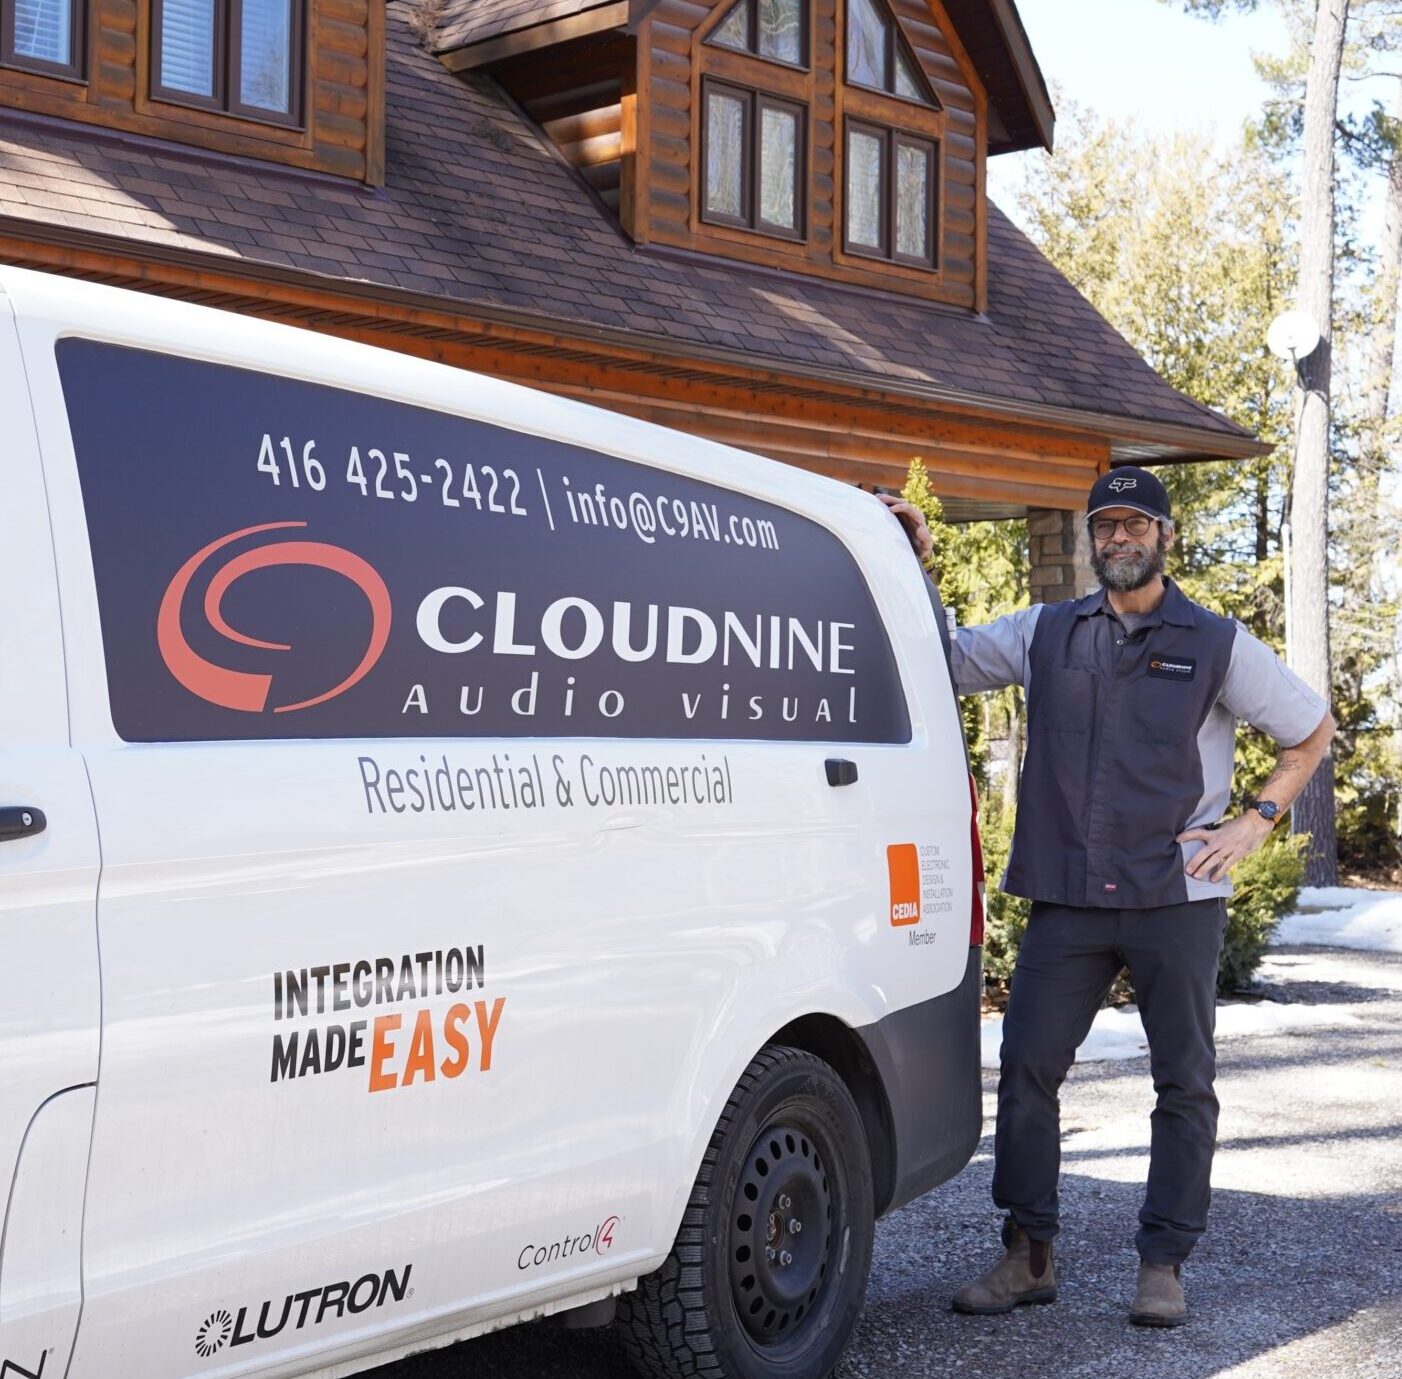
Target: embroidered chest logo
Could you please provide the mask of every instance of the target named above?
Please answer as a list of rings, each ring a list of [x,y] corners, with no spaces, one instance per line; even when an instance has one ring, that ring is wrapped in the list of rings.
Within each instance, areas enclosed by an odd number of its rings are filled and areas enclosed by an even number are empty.
[[[1195,676],[1196,662],[1195,658],[1180,657],[1176,658],[1156,657],[1149,662],[1148,672],[1150,676],[1184,682],[1191,682]]]

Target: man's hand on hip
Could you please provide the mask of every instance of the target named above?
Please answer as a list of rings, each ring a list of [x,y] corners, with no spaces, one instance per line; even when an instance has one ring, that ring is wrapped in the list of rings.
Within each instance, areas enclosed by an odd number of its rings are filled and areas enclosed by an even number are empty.
[[[878,493],[879,498],[900,521],[917,556],[924,565],[934,551],[934,538],[929,529],[924,513],[916,506],[892,495]]]
[[[1236,864],[1259,849],[1271,831],[1271,823],[1253,811],[1226,822],[1216,829],[1195,828],[1178,835],[1176,841],[1182,843],[1199,840],[1207,844],[1185,867],[1186,873],[1196,879],[1215,882],[1224,879]]]

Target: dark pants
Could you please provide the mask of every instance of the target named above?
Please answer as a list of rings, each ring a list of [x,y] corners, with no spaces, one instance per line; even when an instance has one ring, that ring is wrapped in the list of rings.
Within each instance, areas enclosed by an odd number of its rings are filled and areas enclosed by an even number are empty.
[[[1143,910],[1078,909],[1035,902],[1018,957],[1004,1022],[995,1148],[994,1199],[1033,1239],[1050,1240],[1058,1233],[1058,1181],[1060,1162],[1059,1089],[1119,968],[1129,966],[1149,1043],[1157,1105],[1151,1117],[1151,1160],[1136,1242],[1142,1260],[1177,1264],[1187,1257],[1206,1226],[1218,1110],[1215,1094],[1215,992],[1219,953],[1226,923],[1225,900],[1208,900]]]

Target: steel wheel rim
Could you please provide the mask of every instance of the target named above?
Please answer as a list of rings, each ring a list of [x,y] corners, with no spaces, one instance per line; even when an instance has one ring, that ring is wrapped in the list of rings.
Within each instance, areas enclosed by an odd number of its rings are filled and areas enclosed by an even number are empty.
[[[729,1276],[735,1313],[752,1344],[767,1350],[790,1342],[806,1320],[823,1306],[833,1275],[830,1267],[838,1194],[828,1175],[834,1159],[826,1140],[791,1115],[778,1117],[756,1136],[745,1156],[730,1213],[728,1232]]]

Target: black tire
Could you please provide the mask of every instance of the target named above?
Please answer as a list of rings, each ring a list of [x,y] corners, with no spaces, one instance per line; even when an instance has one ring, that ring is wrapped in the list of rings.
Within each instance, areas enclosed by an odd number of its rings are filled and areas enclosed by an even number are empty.
[[[771,1045],[754,1058],[728,1100],[706,1152],[671,1253],[663,1267],[618,1301],[618,1328],[625,1350],[646,1379],[826,1379],[836,1365],[862,1309],[871,1257],[874,1229],[870,1155],[859,1113],[844,1083],[827,1063],[801,1050]]]

